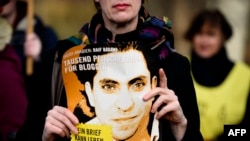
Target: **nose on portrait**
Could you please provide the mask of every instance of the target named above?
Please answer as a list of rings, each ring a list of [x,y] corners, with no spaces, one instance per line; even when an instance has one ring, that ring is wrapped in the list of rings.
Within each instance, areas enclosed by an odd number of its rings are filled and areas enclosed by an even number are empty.
[[[119,93],[118,96],[118,100],[116,101],[116,105],[117,109],[118,109],[124,112],[128,112],[132,110],[134,108],[134,104],[135,104],[133,99],[131,95],[127,92],[122,92],[124,93]]]

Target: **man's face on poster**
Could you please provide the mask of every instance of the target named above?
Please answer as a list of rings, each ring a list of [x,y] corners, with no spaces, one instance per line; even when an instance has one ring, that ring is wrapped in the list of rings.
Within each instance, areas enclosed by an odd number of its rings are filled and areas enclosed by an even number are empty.
[[[111,53],[106,55],[102,55],[98,60],[98,65],[101,65],[103,69],[98,70],[94,78],[93,85],[93,89],[90,88],[90,84],[87,82],[85,86],[90,102],[94,106],[97,117],[102,124],[112,125],[113,139],[124,140],[134,135],[139,126],[142,122],[143,117],[148,116],[152,105],[152,101],[144,102],[141,98],[154,87],[156,86],[156,77],[153,77],[151,81],[150,73],[147,67],[144,57],[140,51],[132,50],[124,52]],[[120,59],[113,59],[118,58]]]

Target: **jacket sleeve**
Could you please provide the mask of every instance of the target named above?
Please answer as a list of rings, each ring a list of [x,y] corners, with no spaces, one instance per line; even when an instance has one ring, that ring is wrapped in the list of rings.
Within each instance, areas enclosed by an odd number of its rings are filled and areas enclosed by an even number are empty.
[[[179,101],[183,110],[184,114],[186,117],[188,121],[187,129],[183,139],[183,141],[191,141],[189,140],[195,141],[199,141],[203,140],[203,138],[200,131],[200,119],[199,114],[198,107],[195,90],[192,79],[190,71],[190,65],[188,59],[185,58],[185,59],[182,71],[179,80],[180,80],[181,90],[180,88],[180,93],[182,93],[179,97]]]

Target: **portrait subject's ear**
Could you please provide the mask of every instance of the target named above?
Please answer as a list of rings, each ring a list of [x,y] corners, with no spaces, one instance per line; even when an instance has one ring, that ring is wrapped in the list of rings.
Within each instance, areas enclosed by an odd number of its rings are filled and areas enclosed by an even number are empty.
[[[88,100],[91,106],[94,107],[95,106],[94,101],[93,95],[90,83],[89,82],[85,82],[85,91],[87,95]]]
[[[151,84],[152,89],[156,88],[157,84],[157,76],[153,76],[152,79],[152,86]]]

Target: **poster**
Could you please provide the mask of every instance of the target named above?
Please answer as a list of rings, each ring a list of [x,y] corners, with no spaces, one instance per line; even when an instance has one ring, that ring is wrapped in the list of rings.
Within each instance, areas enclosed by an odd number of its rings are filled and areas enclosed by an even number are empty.
[[[158,71],[157,64],[149,48],[143,46],[143,44],[135,42],[131,42],[127,43],[114,43],[96,44],[80,45],[71,48],[64,53],[62,61],[62,68],[63,80],[66,92],[68,108],[76,115],[80,122],[77,128],[79,132],[78,135],[71,135],[71,141],[157,141],[159,137],[159,125],[158,121],[150,111],[154,99],[147,101],[143,101],[142,97],[152,89],[157,86],[157,75]]]

